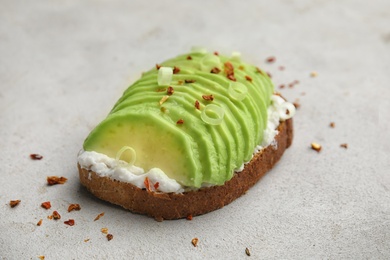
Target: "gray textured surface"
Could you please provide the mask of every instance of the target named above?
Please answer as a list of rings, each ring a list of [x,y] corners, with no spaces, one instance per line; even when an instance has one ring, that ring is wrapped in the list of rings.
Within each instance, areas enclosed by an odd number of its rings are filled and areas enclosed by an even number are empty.
[[[390,259],[390,199],[389,154],[390,8],[390,1],[246,1],[244,6],[236,1],[138,1],[12,1],[0,0],[0,162],[1,168],[0,191],[0,259],[35,259],[42,254],[48,259],[86,259],[141,258],[192,259],[213,258],[244,259],[247,246],[255,259]],[[190,220],[158,222],[126,211],[93,198],[79,185],[76,167],[76,156],[86,135],[108,112],[123,90],[145,70],[169,57],[188,51],[194,45],[202,45],[221,52],[241,51],[244,58],[271,72],[277,86],[298,80],[301,84],[280,91],[293,102],[298,98],[301,106],[295,118],[296,133],[294,143],[277,166],[244,196],[225,208]],[[61,222],[45,219],[51,212],[40,208],[41,202],[49,200],[62,216]],[[48,175],[66,176],[69,180],[64,186],[46,187],[45,180]],[[79,212],[66,213],[68,203],[79,203],[82,208]],[[324,146],[320,154],[308,148],[314,140]],[[115,238],[109,242],[99,230],[106,226]],[[41,153],[45,158],[40,161],[29,160],[29,153]],[[8,205],[10,199],[22,199],[21,204],[12,210]],[[264,64],[265,57],[276,55],[276,64]],[[62,223],[73,217],[77,224],[71,228]],[[190,244],[193,237],[199,237],[199,245],[196,249]],[[92,221],[101,211],[106,215],[98,221]],[[318,77],[310,78],[310,71],[318,71]],[[339,147],[340,143],[348,143],[348,150]],[[328,126],[332,120],[337,124],[333,129]],[[42,227],[35,225],[43,217]],[[285,65],[284,72],[277,68]]]

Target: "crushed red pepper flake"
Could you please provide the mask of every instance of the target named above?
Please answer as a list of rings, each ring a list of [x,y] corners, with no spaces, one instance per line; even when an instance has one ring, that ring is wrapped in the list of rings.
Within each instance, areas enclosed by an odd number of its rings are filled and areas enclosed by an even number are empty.
[[[179,119],[176,123],[176,124],[180,125],[184,124],[184,120],[183,119]]]
[[[292,88],[297,84],[299,84],[299,81],[298,80],[294,80],[294,81],[288,84],[289,89],[290,88]]]
[[[192,58],[189,54],[186,59],[188,60],[192,60]]]
[[[145,177],[144,182],[145,187],[148,192],[150,192],[152,190],[151,185],[151,184],[148,177]]]
[[[186,219],[191,221],[193,218],[192,214],[191,214],[187,216]]]
[[[320,144],[314,142],[312,143],[311,144],[311,148],[316,151],[319,152],[321,151],[322,147]]]
[[[53,219],[53,215],[49,215],[48,217],[47,215],[47,219],[52,220]]]
[[[71,226],[73,226],[75,223],[74,219],[70,219],[66,221],[64,221],[64,224]]]
[[[156,63],[156,68],[158,71],[161,67],[161,65],[157,64]]]
[[[61,215],[57,212],[59,211],[53,211],[52,215],[55,221],[56,220],[61,219]]]
[[[95,217],[94,221],[96,221],[100,219],[100,218],[104,216],[105,213],[103,212],[99,214]]]
[[[207,101],[213,101],[214,100],[214,96],[212,95],[202,95],[202,98]]]
[[[17,206],[17,204],[18,206],[21,201],[22,200],[11,200],[9,203],[10,207],[13,208]]]
[[[271,56],[267,58],[266,61],[266,62],[271,63],[275,62],[276,60],[277,59],[273,56]]]
[[[216,50],[213,54],[217,56],[219,56],[219,54]]]
[[[185,79],[185,83],[193,83],[197,81],[193,79]]]
[[[108,228],[104,227],[105,228],[101,228],[101,232],[104,234],[108,234]]]
[[[180,68],[175,66],[174,66],[173,70],[173,74],[176,74],[180,72]]]
[[[224,63],[224,69],[226,76],[229,80],[236,81],[236,78],[234,76],[234,68],[231,62],[228,61]]]
[[[70,204],[68,208],[68,212],[70,212],[74,210],[75,210],[79,211],[81,208],[79,204]]]
[[[46,202],[41,203],[41,207],[45,209],[50,209],[51,208],[51,204],[50,201],[46,201]]]
[[[246,75],[245,78],[246,80],[252,82],[252,78],[250,76]]]
[[[280,86],[279,84],[279,89],[282,89],[286,87],[284,86],[286,85],[282,84]]]
[[[191,242],[194,247],[198,247],[197,246],[199,239],[197,238],[193,238],[191,241]]]
[[[347,143],[343,143],[339,145],[341,146],[340,147],[347,149],[348,149],[348,144]]]
[[[108,241],[109,241],[113,239],[113,235],[111,234],[107,234],[106,236]]]
[[[159,182],[156,182],[154,185],[155,190],[157,190],[159,187]]]
[[[167,95],[172,95],[174,92],[174,88],[171,86],[169,86],[167,90]]]
[[[33,160],[40,160],[44,157],[42,155],[38,154],[30,154],[30,158]]]
[[[332,128],[335,128],[335,124],[336,123],[332,122],[328,125]]]
[[[248,248],[245,248],[245,252],[247,256],[251,256],[251,254]]]
[[[200,108],[200,104],[198,100],[196,100],[195,103],[195,108],[199,110]]]
[[[211,69],[210,73],[216,74],[220,73],[221,70],[219,68],[215,67],[212,69]]]
[[[67,179],[68,178],[63,177],[53,176],[49,176],[48,175],[47,180],[48,185],[52,186],[53,185],[62,184],[66,183]]]
[[[43,219],[41,219],[37,222],[37,226],[41,226],[43,221]]]

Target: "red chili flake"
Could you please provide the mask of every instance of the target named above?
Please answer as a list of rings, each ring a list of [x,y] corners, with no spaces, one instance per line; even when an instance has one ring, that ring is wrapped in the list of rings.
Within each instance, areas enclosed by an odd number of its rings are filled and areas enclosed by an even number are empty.
[[[167,90],[167,95],[172,95],[174,92],[174,90],[172,86],[169,86]]]
[[[207,101],[213,101],[214,100],[214,96],[212,95],[202,95],[202,98]]]
[[[55,212],[54,210],[52,215],[55,220],[60,219],[61,219],[61,218],[60,214],[56,211]]]
[[[48,185],[50,185],[63,184],[67,181],[67,178],[63,177],[52,176],[48,176],[47,179]]]
[[[295,86],[293,85],[299,84],[299,81],[298,80],[294,80],[294,81],[287,85],[291,88]]]
[[[96,218],[95,217],[94,221],[100,220],[99,219],[104,216],[105,213],[103,212],[99,214],[98,214]]]
[[[108,241],[112,240],[113,239],[113,235],[111,234],[107,234],[107,236],[106,236]]]
[[[240,70],[244,70],[245,69],[243,65],[241,65],[237,68]]]
[[[266,62],[271,63],[275,62],[276,58],[273,56],[269,57],[266,59]]]
[[[157,64],[156,63],[156,68],[158,71],[161,67],[161,65]]]
[[[348,148],[348,144],[346,143],[342,143],[344,144],[340,144],[340,147],[347,149]]]
[[[187,216],[186,219],[188,220],[192,220],[193,218],[193,216],[191,214]]]
[[[188,60],[192,60],[192,58],[189,54],[189,57],[188,55],[186,59]]]
[[[246,75],[245,78],[247,80],[251,82],[252,82],[252,78],[250,76]]]
[[[70,219],[66,221],[64,221],[64,224],[71,226],[73,226],[75,223],[74,219]]]
[[[228,61],[224,63],[224,68],[226,75],[229,80],[236,81],[236,78],[234,76],[234,68],[232,64]]]
[[[271,73],[267,72],[266,73],[270,79],[271,77],[272,79],[272,77]]]
[[[176,74],[180,72],[180,68],[175,66],[174,66],[173,70],[173,74]]]
[[[282,84],[278,87],[281,89],[285,88],[285,86],[286,85]]]
[[[199,239],[198,238],[194,238],[191,240],[191,244],[192,243],[194,247],[198,247],[197,246]]]
[[[335,128],[335,123],[333,122],[331,122],[329,126],[332,128]]]
[[[41,226],[43,221],[44,220],[40,219],[37,224],[37,226]]]
[[[79,204],[70,204],[68,208],[68,212],[70,212],[74,210],[75,210],[79,211],[81,208]]]
[[[219,68],[215,67],[212,69],[211,69],[210,73],[216,74],[220,73],[221,70]]]
[[[46,209],[50,209],[51,208],[51,204],[50,201],[45,201],[47,202],[43,202],[41,205],[42,208]]]
[[[9,202],[11,208],[13,208],[17,206],[21,201],[22,200],[11,200],[10,203]]]
[[[38,154],[30,154],[30,158],[33,160],[40,160],[44,157],[42,155]]]
[[[176,124],[180,125],[184,124],[184,120],[183,119],[179,119],[176,123]]]
[[[214,55],[219,56],[219,54],[216,50],[214,53]]]
[[[151,185],[148,177],[145,177],[144,184],[147,191],[149,192],[153,189],[151,189]]]
[[[196,100],[195,103],[195,108],[199,110],[200,108],[200,104],[198,100]]]
[[[197,81],[193,79],[192,79],[187,79],[186,78],[185,83],[193,83]]]
[[[285,67],[283,66],[279,66],[279,70],[283,71],[284,69],[285,71]]]
[[[159,182],[156,182],[154,185],[155,190],[157,190],[159,187]]]

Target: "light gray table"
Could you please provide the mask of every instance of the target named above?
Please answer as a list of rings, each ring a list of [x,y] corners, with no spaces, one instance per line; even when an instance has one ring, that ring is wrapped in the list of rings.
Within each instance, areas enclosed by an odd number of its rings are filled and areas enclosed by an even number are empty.
[[[390,1],[287,1],[178,1],[22,1],[0,0],[0,259],[36,259],[42,255],[49,259],[212,259],[246,259],[245,248],[250,250],[252,259],[390,259],[390,196],[389,157],[390,9]],[[292,102],[297,101],[301,105],[295,117],[295,142],[277,166],[244,196],[225,208],[194,219],[158,222],[95,199],[79,184],[76,166],[76,157],[87,134],[105,116],[126,87],[154,64],[187,51],[195,44],[228,54],[233,51],[240,51],[244,59],[258,65],[271,73],[277,89]],[[48,220],[51,211],[45,211],[39,205],[48,199],[63,217],[60,221]],[[48,187],[45,180],[48,175],[66,176],[69,180],[65,185]],[[319,154],[309,148],[311,142],[319,142],[324,148]],[[69,203],[80,203],[81,211],[67,213]],[[115,238],[109,242],[100,230],[105,226]],[[30,153],[40,153],[45,157],[40,161],[29,160]],[[279,85],[295,81],[300,80],[293,88],[278,89]],[[7,202],[20,198],[21,204],[12,210]],[[69,218],[75,219],[77,225],[70,227],[62,223]],[[276,62],[268,65],[264,59],[275,55]],[[195,237],[199,238],[198,248],[193,247],[190,240]],[[106,215],[96,222],[92,220],[103,211]],[[340,148],[341,143],[348,143],[348,149]],[[309,77],[312,71],[319,73],[317,77]],[[335,122],[336,128],[329,128],[329,122]],[[41,227],[35,224],[42,218]]]

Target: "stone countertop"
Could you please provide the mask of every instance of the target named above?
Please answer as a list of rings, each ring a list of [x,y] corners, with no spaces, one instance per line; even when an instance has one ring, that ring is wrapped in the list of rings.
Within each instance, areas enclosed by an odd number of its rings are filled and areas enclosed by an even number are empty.
[[[384,171],[390,167],[389,109],[390,87],[390,1],[319,1],[237,1],[75,1],[20,1],[0,0],[0,162],[1,168],[0,191],[0,259],[36,259],[40,256],[55,259],[246,259],[245,248],[249,249],[253,259],[390,259],[390,175]],[[147,217],[134,214],[94,198],[79,184],[76,159],[84,139],[92,128],[102,120],[127,86],[155,64],[188,50],[195,45],[228,54],[240,50],[244,59],[270,72],[277,90],[291,101],[300,104],[295,120],[295,138],[292,146],[273,170],[243,196],[224,208],[193,219],[159,222]],[[46,177],[50,175],[65,176],[69,180],[65,185],[46,186]],[[82,210],[68,213],[67,208],[70,203],[80,203]],[[63,217],[58,221],[46,219],[56,209]],[[309,148],[312,142],[320,143],[322,147],[320,154]],[[107,228],[114,238],[108,242],[100,228]],[[29,158],[30,153],[43,154],[43,160],[34,161]],[[39,206],[43,201],[51,201],[52,209],[47,211]],[[22,201],[16,208],[10,208],[8,202],[18,198]],[[75,226],[64,225],[63,220],[75,219]],[[197,247],[192,246],[191,241],[195,236],[200,240]],[[101,211],[106,213],[99,221],[92,221]],[[277,58],[273,64],[264,61],[271,56]],[[300,82],[292,87],[287,86],[296,80]],[[339,145],[344,143],[348,144],[347,150]],[[41,227],[35,224],[43,218]],[[310,77],[315,71],[318,77]]]

